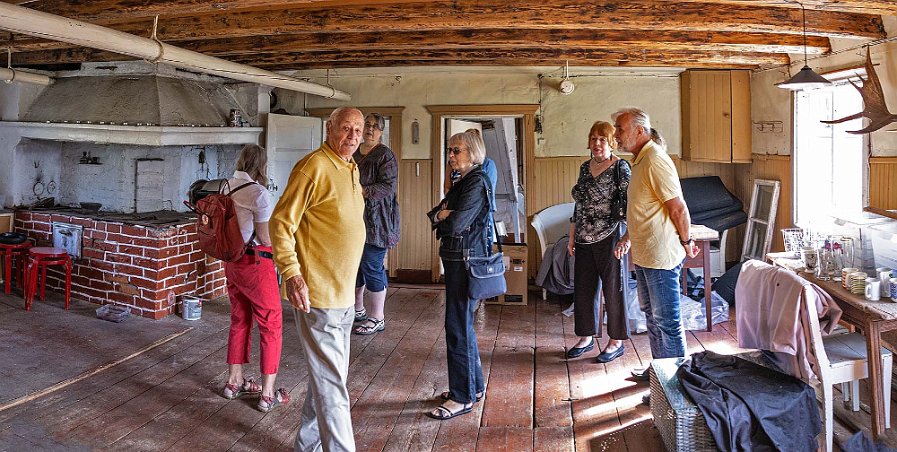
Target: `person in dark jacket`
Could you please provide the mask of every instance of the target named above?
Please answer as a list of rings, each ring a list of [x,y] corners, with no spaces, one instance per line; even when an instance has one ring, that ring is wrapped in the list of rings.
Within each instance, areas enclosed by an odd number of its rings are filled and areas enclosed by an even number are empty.
[[[428,213],[440,243],[439,252],[445,272],[446,300],[445,321],[449,390],[441,395],[445,401],[440,407],[428,413],[431,417],[442,420],[471,412],[474,403],[484,395],[485,388],[473,320],[478,300],[468,297],[468,277],[464,260],[466,256],[487,256],[490,252],[491,234],[486,228],[491,209],[489,189],[490,183],[480,167],[485,157],[485,146],[479,134],[468,131],[451,136],[447,151],[450,166],[461,173],[460,179],[452,185],[443,201]]]
[[[377,113],[370,113],[365,119],[363,137],[364,141],[353,155],[354,160],[358,165],[365,203],[364,218],[366,229],[366,240],[356,282],[355,322],[362,322],[353,329],[354,334],[369,335],[385,329],[384,307],[386,299],[387,273],[383,263],[387,251],[398,243],[400,235],[400,223],[399,210],[396,196],[398,169],[396,158],[392,150],[381,142],[385,123],[384,117]],[[366,310],[364,304],[365,288],[370,296],[370,311]]]
[[[597,362],[604,364],[624,354],[624,340],[630,338],[626,307],[625,272],[627,262],[623,260],[624,255],[614,253],[618,246],[623,246],[628,252],[628,242],[621,242],[620,238],[625,230],[625,218],[614,218],[610,208],[617,196],[625,199],[631,173],[629,164],[612,153],[614,126],[607,122],[598,121],[593,124],[589,133],[588,147],[592,157],[582,164],[577,182],[571,191],[575,203],[574,214],[571,220],[568,247],[568,254],[576,256],[574,267],[574,317],[575,333],[581,339],[565,354],[569,358],[576,358],[595,347],[593,336],[600,331],[601,319],[596,313],[597,290],[603,290],[607,320],[609,341],[604,349],[596,358]]]

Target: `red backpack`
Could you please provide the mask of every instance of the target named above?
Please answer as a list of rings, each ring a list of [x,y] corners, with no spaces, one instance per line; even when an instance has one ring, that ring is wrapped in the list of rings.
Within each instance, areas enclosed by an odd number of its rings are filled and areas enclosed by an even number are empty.
[[[226,194],[218,193],[209,195],[196,202],[195,209],[198,215],[197,224],[197,232],[199,240],[199,248],[208,255],[226,262],[233,262],[238,260],[245,254],[246,244],[243,239],[236,213],[235,204],[230,195],[245,187],[257,182],[247,182]]]

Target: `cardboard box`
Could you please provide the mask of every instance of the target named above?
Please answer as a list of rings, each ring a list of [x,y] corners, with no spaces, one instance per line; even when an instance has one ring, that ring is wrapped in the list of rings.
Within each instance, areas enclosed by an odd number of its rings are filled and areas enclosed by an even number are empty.
[[[507,291],[505,295],[485,301],[492,304],[527,305],[528,277],[528,248],[526,243],[503,243],[502,246],[504,255],[505,273],[505,277],[507,285]],[[494,251],[498,250],[496,246],[493,246]]]

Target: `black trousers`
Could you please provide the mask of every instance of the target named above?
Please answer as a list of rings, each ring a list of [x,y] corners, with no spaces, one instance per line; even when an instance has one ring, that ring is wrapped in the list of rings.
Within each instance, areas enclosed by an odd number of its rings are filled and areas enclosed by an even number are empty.
[[[608,335],[611,339],[618,340],[628,339],[630,334],[626,310],[623,271],[627,262],[626,257],[622,260],[617,259],[613,253],[619,234],[615,233],[601,241],[590,244],[575,244],[574,283],[574,316],[575,334],[582,337],[596,335],[601,336],[601,311],[599,289],[603,291],[607,317]]]

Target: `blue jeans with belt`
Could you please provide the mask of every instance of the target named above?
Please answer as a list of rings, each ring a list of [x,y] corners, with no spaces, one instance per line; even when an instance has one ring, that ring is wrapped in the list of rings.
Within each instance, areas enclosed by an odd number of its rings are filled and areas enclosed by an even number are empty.
[[[686,346],[685,332],[682,326],[680,307],[680,275],[682,263],[670,270],[646,268],[636,265],[635,269],[639,302],[641,310],[645,313],[647,328],[652,355],[654,359],[662,358],[681,357],[685,356]]]
[[[468,298],[468,277],[464,262],[443,259],[445,274],[446,298],[445,303],[446,307],[445,322],[449,392],[449,396],[453,401],[467,404],[475,401],[476,393],[481,392],[485,389],[476,335],[473,324],[478,300]]]

